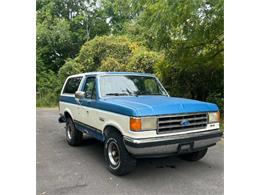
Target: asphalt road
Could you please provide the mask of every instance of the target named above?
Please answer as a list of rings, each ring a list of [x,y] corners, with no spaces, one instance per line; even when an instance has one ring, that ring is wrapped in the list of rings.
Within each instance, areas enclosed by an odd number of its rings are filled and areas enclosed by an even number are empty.
[[[139,159],[136,170],[130,174],[122,177],[117,177],[111,174],[104,166],[103,149],[103,144],[97,141],[92,138],[86,137],[82,145],[77,147],[71,147],[66,143],[64,125],[57,122],[58,116],[58,109],[37,109],[37,129],[36,133],[37,139],[37,158],[36,162],[37,172],[37,195],[50,194],[54,195],[65,194],[79,195],[88,194],[139,194],[143,195],[148,194],[197,194],[201,195],[206,194],[224,194],[224,164],[223,160],[224,154],[224,140],[220,141],[217,145],[209,149],[208,153],[200,162],[187,162],[175,157],[171,157],[155,159]]]

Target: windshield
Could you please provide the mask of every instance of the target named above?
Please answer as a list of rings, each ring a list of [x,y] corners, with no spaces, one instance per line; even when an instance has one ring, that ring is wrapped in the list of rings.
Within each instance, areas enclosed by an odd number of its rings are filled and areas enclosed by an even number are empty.
[[[102,97],[107,96],[129,96],[148,95],[162,95],[166,96],[167,95],[166,91],[165,91],[154,77],[147,76],[127,75],[108,75],[100,77],[100,87],[101,95]]]

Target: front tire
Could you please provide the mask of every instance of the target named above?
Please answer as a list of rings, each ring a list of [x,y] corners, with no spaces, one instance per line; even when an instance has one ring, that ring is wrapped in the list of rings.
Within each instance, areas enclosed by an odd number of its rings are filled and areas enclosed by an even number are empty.
[[[136,166],[136,159],[131,156],[126,149],[124,144],[122,135],[118,132],[112,131],[113,132],[109,132],[105,141],[104,148],[104,153],[106,165],[109,171],[115,175],[122,176],[120,175],[125,175],[131,172]]]
[[[205,150],[202,150],[195,152],[184,154],[180,155],[180,159],[181,158],[188,161],[198,161],[202,159],[206,154],[208,149],[203,149]]]
[[[80,145],[81,141],[82,141],[83,133],[76,129],[73,121],[71,118],[67,118],[66,121],[66,139],[69,145],[74,146]]]

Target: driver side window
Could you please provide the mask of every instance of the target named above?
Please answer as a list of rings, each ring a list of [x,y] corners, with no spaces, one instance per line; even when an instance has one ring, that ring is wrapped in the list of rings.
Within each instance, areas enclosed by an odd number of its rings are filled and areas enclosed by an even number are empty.
[[[86,80],[85,86],[84,87],[84,91],[86,95],[85,95],[87,99],[96,99],[96,90],[95,77],[88,77]]]

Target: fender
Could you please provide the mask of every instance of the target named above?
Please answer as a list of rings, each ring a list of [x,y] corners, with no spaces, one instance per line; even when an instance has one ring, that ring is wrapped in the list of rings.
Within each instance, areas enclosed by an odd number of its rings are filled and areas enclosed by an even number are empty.
[[[104,131],[102,133],[104,134],[105,133],[105,129],[109,126],[116,128],[122,135],[124,135],[123,131],[124,131],[122,127],[121,127],[119,123],[118,125],[118,123],[114,121],[109,120],[105,122],[104,126],[102,131]]]
[[[73,120],[74,120],[74,116],[70,110],[71,109],[65,108],[64,111],[64,116],[66,112],[70,115]]]

